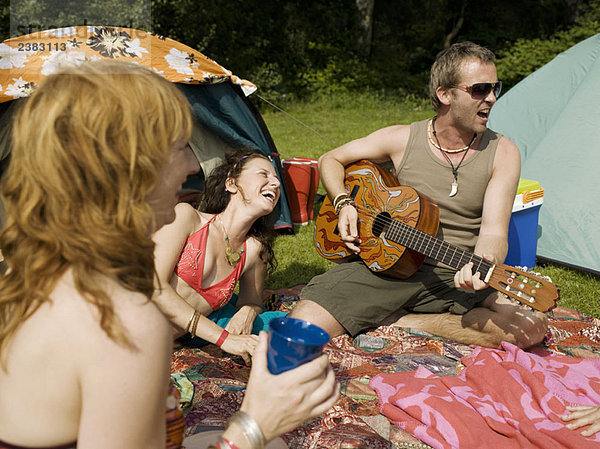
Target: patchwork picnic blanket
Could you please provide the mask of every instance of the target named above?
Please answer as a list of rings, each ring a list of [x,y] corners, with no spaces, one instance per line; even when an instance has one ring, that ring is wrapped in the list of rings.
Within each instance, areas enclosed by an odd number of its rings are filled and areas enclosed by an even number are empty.
[[[377,375],[384,374],[412,372],[418,369],[434,376],[458,376],[466,369],[461,360],[475,360],[477,356],[474,348],[428,335],[390,326],[383,326],[353,339],[345,335],[334,338],[325,348],[341,386],[341,398],[331,410],[282,436],[291,449],[367,448],[371,449],[420,448],[431,448],[418,437],[419,433],[409,427],[405,430],[391,422],[380,410],[380,402],[376,391],[368,385]],[[239,357],[224,353],[213,344],[200,348],[181,348],[175,351],[172,361],[172,379],[179,390],[187,425],[186,434],[190,435],[208,428],[223,427],[229,417],[239,409],[250,370]],[[574,357],[593,358],[600,357],[600,321],[574,310],[558,307],[549,313],[550,328],[544,347],[536,349]],[[265,300],[270,310],[290,311],[294,306],[303,285],[264,293]]]

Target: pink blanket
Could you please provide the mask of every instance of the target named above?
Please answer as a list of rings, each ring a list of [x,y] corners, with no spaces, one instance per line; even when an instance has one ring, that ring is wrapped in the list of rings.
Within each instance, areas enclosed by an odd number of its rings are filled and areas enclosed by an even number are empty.
[[[381,404],[381,412],[392,422],[435,448],[494,448],[513,449],[532,448],[549,449],[556,448],[591,449],[600,447],[600,434],[585,438],[577,431],[567,429],[560,416],[566,413],[565,405],[600,405],[600,359],[581,359],[549,353],[537,354],[526,352],[509,343],[503,343],[502,350],[476,348],[470,356],[462,359],[465,367],[459,376],[438,377],[422,366],[415,371],[376,375],[370,382],[370,386],[376,390]]]

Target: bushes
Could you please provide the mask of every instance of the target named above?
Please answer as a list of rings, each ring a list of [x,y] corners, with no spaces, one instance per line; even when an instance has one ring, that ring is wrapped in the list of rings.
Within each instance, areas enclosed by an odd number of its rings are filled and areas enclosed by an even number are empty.
[[[384,87],[381,82],[381,77],[374,77],[374,73],[364,61],[360,61],[357,57],[353,57],[343,60],[337,56],[328,61],[324,68],[298,73],[298,79],[300,84],[313,91],[324,95],[339,93],[344,93],[356,90],[364,89],[368,86],[375,89]]]
[[[519,39],[506,49],[499,52],[497,63],[498,76],[509,89],[524,78],[550,61],[556,56],[581,41],[598,33],[600,29],[600,0],[592,0],[581,16],[576,21],[576,25],[568,30],[558,32],[547,39]]]

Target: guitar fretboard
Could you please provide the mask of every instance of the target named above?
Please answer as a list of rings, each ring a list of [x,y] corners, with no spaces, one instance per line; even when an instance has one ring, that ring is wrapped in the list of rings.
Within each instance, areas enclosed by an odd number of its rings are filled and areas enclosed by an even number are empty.
[[[376,219],[375,226],[380,222],[380,226],[384,232],[384,238],[422,254],[428,257],[458,270],[468,263],[473,261],[473,273],[479,272],[481,279],[485,279],[493,264],[474,254],[463,250],[453,245],[431,236],[426,233],[405,224],[400,221],[390,218],[380,220]]]

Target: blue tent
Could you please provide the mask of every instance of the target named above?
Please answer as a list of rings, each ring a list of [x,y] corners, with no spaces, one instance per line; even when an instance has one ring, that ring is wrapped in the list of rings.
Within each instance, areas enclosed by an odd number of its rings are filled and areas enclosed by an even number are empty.
[[[572,47],[526,78],[501,97],[492,109],[489,126],[514,141],[521,151],[522,165],[521,178],[539,181],[544,190],[544,202],[540,209],[537,252],[540,257],[598,273],[600,269],[600,178],[598,171],[600,164],[600,33]]]

